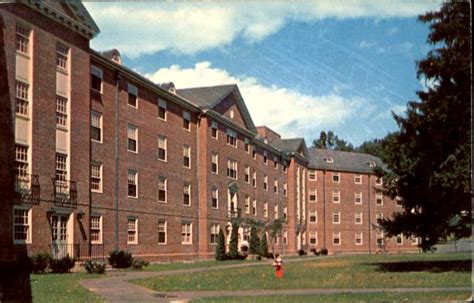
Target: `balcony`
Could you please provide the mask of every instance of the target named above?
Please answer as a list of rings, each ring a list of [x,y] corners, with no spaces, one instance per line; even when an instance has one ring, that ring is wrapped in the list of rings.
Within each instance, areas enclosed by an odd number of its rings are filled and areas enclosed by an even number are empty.
[[[54,202],[56,206],[68,208],[77,208],[77,181],[59,180],[53,178],[54,198]]]
[[[21,204],[29,204],[38,205],[40,202],[40,189],[39,176],[37,175],[26,174],[22,175],[16,175],[14,180],[15,192],[15,202]]]
[[[241,218],[242,211],[241,208],[230,208],[228,212],[228,217],[231,218]]]

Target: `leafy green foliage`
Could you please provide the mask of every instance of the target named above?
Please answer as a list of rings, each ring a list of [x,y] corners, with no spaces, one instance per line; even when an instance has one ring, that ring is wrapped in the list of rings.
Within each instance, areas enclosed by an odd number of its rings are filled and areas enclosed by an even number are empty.
[[[131,267],[134,269],[141,270],[145,267],[146,267],[151,263],[148,261],[136,258],[133,258]]]
[[[75,259],[68,256],[58,259],[51,259],[49,264],[50,268],[53,273],[65,273],[70,272],[70,270],[74,267],[75,263]]]
[[[235,222],[232,223],[232,228],[229,246],[229,258],[232,259],[237,259],[239,258],[238,245],[238,233],[239,225]]]
[[[225,241],[225,237],[222,229],[220,229],[218,235],[216,248],[215,255],[216,260],[217,260],[221,261],[226,260],[226,254]]]
[[[267,238],[266,233],[263,233],[260,243],[260,255],[263,257],[267,257],[269,256],[268,247]]]
[[[52,258],[50,254],[46,252],[40,252],[36,254],[35,254],[30,257],[30,262],[32,271],[35,273],[44,273],[48,267],[49,263]]]
[[[111,252],[110,253],[108,259],[109,264],[114,268],[127,268],[131,267],[133,259],[132,254],[126,251],[120,250],[115,250]]]
[[[258,236],[258,232],[256,227],[254,226],[251,227],[249,246],[249,253],[252,254],[258,254],[259,252],[260,240]]]
[[[327,149],[343,151],[354,151],[354,148],[352,144],[345,140],[341,139],[336,135],[335,135],[333,131],[329,131],[326,133],[325,131],[321,131],[319,139],[313,141],[313,147],[319,148],[322,149]]]
[[[104,274],[106,269],[106,264],[101,262],[97,262],[89,260],[87,261],[86,261],[84,265],[86,270],[88,274],[96,274],[94,273],[100,274]]]
[[[419,20],[429,25],[430,31],[427,41],[434,47],[425,58],[417,63],[417,77],[426,84],[426,89],[418,92],[419,101],[410,101],[405,116],[394,116],[401,130],[384,144],[388,151],[386,162],[390,171],[383,177],[387,185],[386,192],[393,198],[398,196],[403,206],[403,211],[397,214],[391,219],[385,219],[381,224],[390,236],[402,233],[407,236],[413,235],[421,238],[421,249],[428,250],[439,240],[453,234],[459,236],[468,236],[472,233],[469,226],[470,210],[470,157],[471,149],[470,142],[471,130],[469,122],[471,117],[470,107],[471,91],[470,2],[450,1],[443,4],[440,10],[420,16]],[[452,221],[456,217],[460,219]]]

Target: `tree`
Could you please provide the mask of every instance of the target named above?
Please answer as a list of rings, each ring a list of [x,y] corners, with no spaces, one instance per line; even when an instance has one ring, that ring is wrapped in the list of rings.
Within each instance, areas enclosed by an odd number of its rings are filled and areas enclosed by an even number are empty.
[[[221,228],[218,235],[216,248],[215,255],[216,260],[220,260],[221,261],[226,259],[225,238],[225,237],[223,232]]]
[[[347,141],[341,139],[336,135],[334,135],[333,131],[328,131],[328,133],[324,132],[326,131],[322,131],[321,130],[319,139],[313,141],[313,147],[323,149],[327,149],[343,151],[353,151],[354,149],[353,145]]]
[[[267,257],[269,255],[268,251],[268,247],[267,236],[265,232],[264,232],[261,239],[260,244],[260,255],[263,257]]]
[[[229,246],[229,255],[230,259],[237,259],[239,258],[238,245],[238,233],[239,225],[235,222],[232,223],[232,228]]]
[[[258,236],[258,232],[256,227],[252,225],[251,230],[249,248],[249,253],[252,254],[258,254],[259,252],[260,240]]]
[[[406,236],[415,236],[421,238],[420,246],[424,251],[429,249],[440,239],[444,239],[449,235],[468,236],[472,233],[469,225],[470,213],[470,127],[469,123],[471,116],[470,109],[471,95],[470,2],[445,2],[439,11],[428,13],[419,17],[420,21],[428,24],[430,29],[427,41],[434,47],[425,58],[417,63],[417,77],[426,83],[427,88],[416,93],[420,100],[409,102],[404,116],[393,115],[401,130],[388,142],[384,143],[389,152],[386,161],[390,172],[385,175],[387,193],[393,198],[398,196],[403,206],[403,211],[394,215],[393,219],[385,219],[382,223],[383,228],[391,235],[402,233]]]

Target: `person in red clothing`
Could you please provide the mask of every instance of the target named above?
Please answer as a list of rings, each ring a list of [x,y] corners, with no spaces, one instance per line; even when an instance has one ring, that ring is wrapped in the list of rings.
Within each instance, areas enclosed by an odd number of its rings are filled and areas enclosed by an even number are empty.
[[[279,254],[275,254],[274,262],[273,263],[273,267],[275,267],[275,274],[276,278],[282,278],[283,276],[283,269],[282,264],[283,262]]]

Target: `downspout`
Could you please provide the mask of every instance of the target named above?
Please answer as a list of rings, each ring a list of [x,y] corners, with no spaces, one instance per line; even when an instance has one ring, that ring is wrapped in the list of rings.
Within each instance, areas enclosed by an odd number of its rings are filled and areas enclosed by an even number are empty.
[[[201,234],[200,225],[200,221],[202,220],[201,205],[200,193],[199,174],[201,170],[200,167],[200,157],[199,132],[201,124],[201,114],[198,114],[196,124],[196,151],[195,155],[196,157],[196,174],[195,185],[194,187],[196,191],[196,196],[197,216],[198,220],[196,225],[197,231],[196,235],[197,251],[197,258],[201,260],[201,252],[200,245],[201,247],[200,238],[200,232]],[[203,231],[207,233],[207,230]],[[206,251],[207,253],[207,248]]]
[[[115,167],[115,187],[114,191],[115,213],[115,249],[118,250],[119,248],[119,105],[120,107],[119,100],[119,88],[121,77],[120,73],[117,72],[116,84],[115,107]]]
[[[368,246],[369,256],[371,253],[371,205],[371,201],[370,180],[371,174],[370,176],[370,172],[368,175]]]
[[[326,187],[325,183],[326,177],[325,178],[326,172],[327,171],[323,170],[323,231],[323,237],[324,247],[322,247],[327,249],[326,236],[327,231],[326,226]]]
[[[89,200],[88,221],[89,219],[88,226],[88,242],[87,240],[88,248],[88,255],[90,259],[92,257],[92,253],[91,232],[91,224],[92,204],[91,179],[91,171],[92,153],[92,142],[90,134],[91,130],[91,128],[89,125],[89,173],[88,188]],[[92,103],[90,95],[90,89],[89,92],[89,104],[90,108],[89,113],[89,122],[91,118],[92,107]]]

